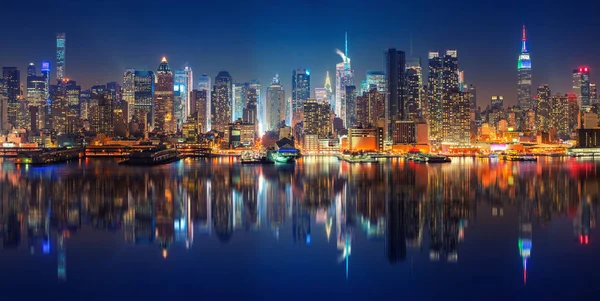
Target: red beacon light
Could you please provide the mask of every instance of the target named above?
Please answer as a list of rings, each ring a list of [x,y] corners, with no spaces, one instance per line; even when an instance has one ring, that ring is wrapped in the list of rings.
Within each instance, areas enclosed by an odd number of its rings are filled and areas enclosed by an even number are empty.
[[[588,67],[584,68],[584,72],[588,72],[588,68],[586,68]]]

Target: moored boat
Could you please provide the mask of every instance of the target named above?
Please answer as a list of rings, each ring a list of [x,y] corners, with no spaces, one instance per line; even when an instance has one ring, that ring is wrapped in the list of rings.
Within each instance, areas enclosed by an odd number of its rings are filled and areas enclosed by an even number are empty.
[[[126,165],[142,165],[150,166],[154,165],[167,164],[175,162],[181,159],[180,153],[176,149],[168,148],[164,145],[161,144],[151,149],[147,149],[140,151],[132,152],[126,160],[119,162],[119,164]]]
[[[20,165],[20,164],[35,165],[48,165],[66,162],[71,160],[78,159],[80,155],[82,150],[79,148],[59,148],[57,149],[43,149],[39,151],[34,151],[22,153],[18,155],[16,161],[15,159],[15,164]]]

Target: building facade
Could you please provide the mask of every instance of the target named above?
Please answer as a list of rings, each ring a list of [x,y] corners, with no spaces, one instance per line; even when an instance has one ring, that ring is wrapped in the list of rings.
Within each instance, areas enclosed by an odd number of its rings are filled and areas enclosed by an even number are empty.
[[[163,57],[156,73],[154,100],[155,113],[154,118],[154,131],[160,133],[167,135],[174,134],[177,132],[177,121],[175,117],[174,104],[174,75],[165,57]]]
[[[530,55],[527,49],[527,45],[526,34],[525,26],[523,26],[522,33],[522,42],[521,53],[519,54],[518,61],[517,71],[518,75],[517,86],[517,94],[518,104],[523,111],[527,111],[533,108],[531,98],[532,73],[532,69]]]
[[[213,87],[211,99],[211,128],[221,133],[232,120],[232,78],[227,71],[221,71],[215,78],[215,82]]]

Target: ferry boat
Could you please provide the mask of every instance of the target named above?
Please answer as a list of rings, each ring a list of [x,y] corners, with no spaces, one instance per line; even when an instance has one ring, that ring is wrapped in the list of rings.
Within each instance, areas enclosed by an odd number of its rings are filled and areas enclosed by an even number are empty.
[[[421,163],[447,163],[451,162],[451,158],[450,158],[446,156],[436,155],[421,154],[412,159],[416,162]]]
[[[265,156],[254,156],[250,153],[248,152],[241,155],[241,164],[273,164],[274,162],[270,160]]]
[[[378,163],[379,161],[371,156],[367,154],[363,153],[344,153],[346,154],[342,154],[338,155],[338,159],[350,163]]]
[[[530,162],[537,161],[537,159],[535,156],[528,154],[504,154],[499,157],[503,160],[508,161]]]
[[[19,165],[23,164],[32,165],[47,165],[61,163],[69,161],[75,159],[79,158],[82,150],[79,148],[59,148],[55,149],[43,149],[39,151],[24,152],[18,155],[16,161],[15,159],[15,164]]]
[[[283,138],[276,143],[276,148],[271,150],[267,152],[267,159],[277,164],[285,164],[294,163],[296,159],[300,157],[300,151],[293,146],[293,141],[287,138]]]
[[[151,149],[147,149],[140,151],[133,152],[129,155],[128,159],[123,161],[119,162],[119,164],[126,165],[145,165],[150,166],[154,165],[167,164],[177,161],[181,159],[180,153],[176,149],[168,148],[165,145],[161,144]]]

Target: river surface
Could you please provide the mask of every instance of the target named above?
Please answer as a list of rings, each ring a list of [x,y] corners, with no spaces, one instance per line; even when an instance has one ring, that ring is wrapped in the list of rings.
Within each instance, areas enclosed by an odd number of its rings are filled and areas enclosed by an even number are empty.
[[[600,161],[577,158],[542,158],[537,162],[502,162],[471,158],[455,158],[451,164],[421,165],[399,159],[384,159],[378,164],[352,164],[325,157],[305,157],[293,165],[242,165],[233,158],[191,159],[156,167],[119,166],[113,159],[88,159],[46,167],[17,166],[9,159],[0,160],[0,300],[401,300],[594,300],[600,297],[600,236],[596,227],[598,212]]]

